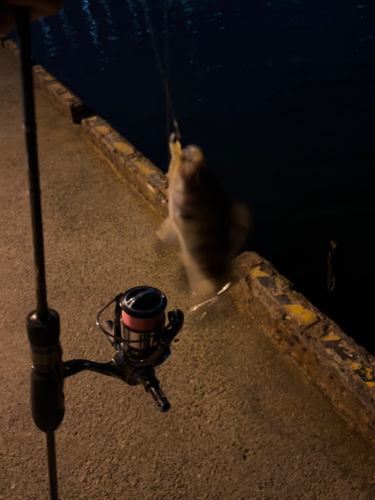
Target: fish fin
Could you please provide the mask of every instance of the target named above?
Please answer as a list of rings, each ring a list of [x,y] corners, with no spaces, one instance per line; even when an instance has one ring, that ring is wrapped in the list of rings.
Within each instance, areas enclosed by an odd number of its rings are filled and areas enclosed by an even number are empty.
[[[237,256],[239,252],[245,244],[249,233],[251,222],[251,215],[249,210],[245,204],[234,202],[232,206],[231,213],[230,249],[229,258],[231,260]]]
[[[215,295],[230,281],[230,276],[227,272],[219,276],[212,277],[205,274],[196,262],[192,255],[187,251],[182,251],[182,260],[184,265],[190,288],[198,300],[203,300]]]
[[[178,242],[178,237],[176,227],[173,221],[169,218],[165,219],[156,233],[157,236],[164,246],[167,246]]]
[[[196,294],[200,296],[210,292],[212,288],[209,281],[199,268],[197,264],[191,254],[187,251],[182,251],[182,259],[185,269],[191,291]]]

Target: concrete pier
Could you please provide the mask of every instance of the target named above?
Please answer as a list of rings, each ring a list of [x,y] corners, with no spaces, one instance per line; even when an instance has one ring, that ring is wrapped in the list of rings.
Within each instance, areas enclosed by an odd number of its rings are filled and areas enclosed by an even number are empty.
[[[113,353],[107,341],[95,325],[96,314],[115,295],[133,286],[146,284],[160,288],[168,296],[168,310],[178,307],[186,312],[185,326],[172,347],[172,356],[156,373],[173,407],[166,415],[157,412],[150,397],[139,387],[130,387],[117,381],[91,373],[78,374],[65,382],[66,416],[56,435],[60,499],[111,500],[185,499],[194,500],[303,500],[373,500],[375,488],[374,447],[351,427],[299,366],[272,342],[256,316],[251,319],[240,312],[231,295],[223,295],[219,301],[194,313],[188,312],[191,301],[176,248],[159,253],[155,236],[161,218],[86,139],[81,128],[53,107],[41,89],[36,91],[42,198],[45,235],[47,280],[49,305],[59,311],[64,359],[85,358],[103,362],[110,360]],[[31,416],[29,398],[30,353],[25,328],[25,317],[35,306],[34,278],[26,164],[17,59],[0,49],[0,298],[1,302],[0,345],[0,499],[48,499],[47,466],[44,435],[36,429]]]

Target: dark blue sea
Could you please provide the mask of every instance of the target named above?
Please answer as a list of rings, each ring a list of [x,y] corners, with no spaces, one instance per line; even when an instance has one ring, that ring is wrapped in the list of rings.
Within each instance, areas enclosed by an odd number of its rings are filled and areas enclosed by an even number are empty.
[[[303,293],[360,343],[374,351],[375,337],[372,313],[374,295],[375,209],[375,2],[346,0],[148,0],[149,11],[162,61],[165,55],[164,4],[168,1],[168,52],[171,95],[184,144],[195,143],[202,147],[209,163],[229,192],[249,204],[255,224],[247,247],[263,255]],[[60,14],[35,22],[32,27],[33,53],[36,62],[44,66],[163,170],[167,169],[166,118],[165,98],[142,8],[138,0],[68,0]],[[331,240],[338,244],[333,266],[337,284],[332,292],[327,291],[327,258]]]

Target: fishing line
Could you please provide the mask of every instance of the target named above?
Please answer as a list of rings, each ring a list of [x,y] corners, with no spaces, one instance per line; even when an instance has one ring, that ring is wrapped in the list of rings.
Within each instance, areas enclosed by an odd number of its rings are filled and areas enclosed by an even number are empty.
[[[166,70],[163,68],[160,57],[155,38],[155,36],[151,21],[148,12],[148,8],[145,0],[139,0],[143,10],[146,22],[154,52],[154,55],[163,84],[166,96],[167,116],[167,127],[169,132],[169,115],[172,119],[177,141],[181,139],[178,123],[175,116],[170,96],[168,79],[169,77],[168,52],[168,38],[167,34],[168,22],[168,0],[164,0],[164,20],[165,42],[165,58]],[[169,140],[169,134],[168,135],[168,142]]]
[[[163,10],[164,24],[164,59],[166,79],[167,84],[169,90],[169,46],[168,13],[169,3],[168,5],[169,0],[164,0]],[[170,111],[167,98],[166,100],[166,125],[167,139],[167,143],[169,143],[170,137]],[[170,160],[170,152],[168,146],[168,155]]]

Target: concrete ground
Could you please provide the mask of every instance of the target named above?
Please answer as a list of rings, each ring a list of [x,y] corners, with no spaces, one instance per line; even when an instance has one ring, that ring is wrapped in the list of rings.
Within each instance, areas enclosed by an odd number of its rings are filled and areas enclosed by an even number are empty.
[[[56,435],[60,499],[159,500],[163,499],[258,500],[347,500],[371,500],[375,498],[374,449],[343,421],[330,403],[292,360],[279,351],[254,319],[251,323],[239,314],[230,296],[226,294],[215,304],[192,313],[187,312],[190,301],[176,249],[158,253],[154,234],[161,220],[142,199],[85,140],[78,125],[74,125],[56,111],[41,92],[36,91],[49,305],[61,313],[61,341],[65,360],[84,357],[98,361],[110,361],[113,350],[95,325],[96,313],[116,294],[138,284],[147,284],[161,288],[169,298],[168,310],[177,307],[186,311],[186,324],[172,348],[172,357],[156,372],[172,404],[170,412],[162,415],[155,409],[150,396],[141,389],[92,373],[81,373],[65,383],[66,416]],[[17,61],[4,50],[0,50],[0,299],[1,307],[0,338],[0,499],[48,499],[48,488],[44,434],[35,428],[30,412],[29,393],[30,354],[25,328],[25,317],[35,306],[35,299],[26,160],[25,155]]]

